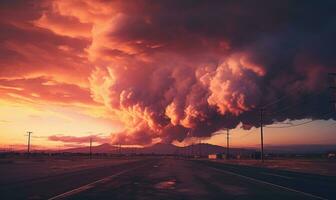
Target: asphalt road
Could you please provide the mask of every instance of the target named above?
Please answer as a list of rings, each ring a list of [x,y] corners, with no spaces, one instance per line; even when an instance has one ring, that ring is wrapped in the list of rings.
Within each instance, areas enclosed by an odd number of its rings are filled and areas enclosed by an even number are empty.
[[[116,165],[117,164],[112,164],[104,166],[99,166],[88,168],[79,169],[75,171],[72,170],[66,171],[63,173],[56,173],[40,177],[41,176],[35,176],[35,178],[24,179],[24,180],[6,183],[0,180],[0,199],[48,199],[52,197],[65,192],[79,187],[83,185],[91,183],[97,180],[129,170],[132,170],[142,166],[142,165],[147,164],[153,162],[153,159],[144,159],[137,161],[133,161]],[[28,165],[25,173],[36,173],[35,171],[39,169],[30,168]],[[15,176],[22,176],[22,171],[16,175],[11,174],[15,180],[19,178]]]
[[[295,172],[291,171],[282,170],[249,166],[228,164],[224,164],[208,161],[197,161],[202,164],[221,172],[229,174],[233,174],[239,177],[244,178],[251,181],[260,182],[265,184],[272,185],[279,188],[284,187],[288,190],[295,191],[303,193],[307,193],[306,196],[310,195],[327,199],[336,199],[336,176],[329,176],[313,174]]]
[[[231,165],[213,162],[177,159],[169,158],[156,158],[108,167],[101,167],[50,177],[41,178],[9,185],[0,189],[0,199],[120,199],[167,199],[171,200],[178,199],[284,199],[336,199],[336,177],[321,176],[261,168],[244,166]]]

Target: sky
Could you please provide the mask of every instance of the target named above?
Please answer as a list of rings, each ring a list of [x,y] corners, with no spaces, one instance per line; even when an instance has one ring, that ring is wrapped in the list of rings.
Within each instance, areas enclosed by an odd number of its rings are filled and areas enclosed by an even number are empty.
[[[335,84],[335,80],[327,74],[336,72],[336,61],[334,50],[336,29],[335,2],[331,1],[236,1],[213,1],[141,0],[137,1],[75,0],[31,0],[3,0],[0,4],[0,147],[23,148],[27,140],[27,131],[32,131],[33,148],[65,148],[86,145],[91,136],[95,145],[105,143],[131,145],[148,145],[159,142],[183,145],[201,140],[212,144],[226,145],[225,129],[230,129],[232,146],[241,147],[257,146],[260,142],[260,109],[263,108],[263,122],[265,134],[265,144],[276,145],[299,144],[335,144],[336,138],[335,106],[329,103],[335,96],[329,86]]]

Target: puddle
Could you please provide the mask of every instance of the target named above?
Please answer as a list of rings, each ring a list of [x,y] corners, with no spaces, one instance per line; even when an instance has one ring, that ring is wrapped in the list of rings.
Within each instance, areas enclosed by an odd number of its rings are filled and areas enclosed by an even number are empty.
[[[177,180],[171,179],[173,180],[169,180],[161,182],[155,185],[155,188],[160,189],[175,189],[176,181]]]

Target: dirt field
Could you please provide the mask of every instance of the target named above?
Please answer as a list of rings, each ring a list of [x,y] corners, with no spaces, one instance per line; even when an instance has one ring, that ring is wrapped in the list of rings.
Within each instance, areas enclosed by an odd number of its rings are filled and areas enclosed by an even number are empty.
[[[254,166],[258,166],[276,169],[280,169],[298,172],[309,173],[324,175],[332,176],[336,176],[336,160],[320,160],[316,159],[316,160],[293,159],[280,159],[278,160],[266,160],[262,163],[258,160],[216,160],[213,162],[221,162],[230,164],[245,165]]]
[[[1,159],[0,166],[0,184],[4,183],[8,183],[15,182],[37,178],[41,177],[57,175],[58,174],[68,172],[73,172],[79,170],[101,167],[106,166],[117,165],[138,160],[137,158],[109,158],[99,159],[77,158],[68,158],[63,158],[11,158]]]

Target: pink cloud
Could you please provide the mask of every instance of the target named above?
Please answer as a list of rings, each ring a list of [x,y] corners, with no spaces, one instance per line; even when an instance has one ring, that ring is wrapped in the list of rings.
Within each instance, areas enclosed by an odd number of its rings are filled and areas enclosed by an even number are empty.
[[[8,98],[13,97],[13,95],[25,97],[30,100],[35,102],[46,101],[58,103],[81,103],[91,105],[97,104],[91,99],[90,92],[87,88],[82,88],[75,84],[71,84],[61,83],[48,78],[49,77],[35,77],[37,78],[32,78],[24,79],[26,78],[10,79],[6,79],[0,78],[0,93],[3,98]]]
[[[50,141],[54,141],[66,143],[73,143],[80,144],[89,143],[91,138],[92,142],[99,143],[108,143],[111,141],[110,138],[111,137],[106,137],[98,135],[82,136],[74,136],[56,135],[51,135],[53,136],[49,136],[48,139]]]

